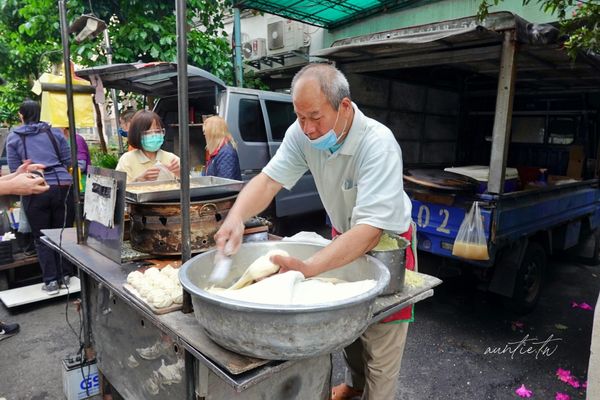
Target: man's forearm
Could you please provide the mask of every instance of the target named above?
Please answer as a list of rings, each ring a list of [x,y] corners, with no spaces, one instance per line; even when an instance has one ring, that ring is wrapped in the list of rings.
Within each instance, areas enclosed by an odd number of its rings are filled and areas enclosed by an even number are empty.
[[[319,274],[329,270],[343,266],[353,261],[366,253],[376,246],[379,241],[382,231],[381,229],[365,224],[358,224],[345,233],[341,235],[325,248],[306,260],[311,272],[311,276]]]
[[[16,172],[14,172],[0,177],[0,181],[7,181],[15,177],[16,176]],[[1,192],[0,194],[2,194]]]
[[[272,179],[264,173],[261,173],[250,180],[240,193],[234,205],[228,214],[237,217],[244,221],[258,214],[267,208],[275,196],[282,187],[280,184]]]
[[[8,177],[8,175],[1,178],[0,179],[0,196],[3,195],[7,195],[11,194],[10,191],[10,182],[6,181],[6,179],[3,179]]]

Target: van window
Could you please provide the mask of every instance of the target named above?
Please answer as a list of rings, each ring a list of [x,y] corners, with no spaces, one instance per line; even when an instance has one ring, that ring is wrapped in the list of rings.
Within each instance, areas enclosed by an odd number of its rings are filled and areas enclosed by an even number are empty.
[[[246,142],[267,142],[267,139],[264,120],[259,101],[250,99],[240,99],[239,105],[238,126],[242,139]]]
[[[273,101],[265,101],[268,117],[270,123],[272,136],[273,140],[282,141],[286,131],[290,125],[294,123],[297,117],[294,111],[293,104],[289,102]]]

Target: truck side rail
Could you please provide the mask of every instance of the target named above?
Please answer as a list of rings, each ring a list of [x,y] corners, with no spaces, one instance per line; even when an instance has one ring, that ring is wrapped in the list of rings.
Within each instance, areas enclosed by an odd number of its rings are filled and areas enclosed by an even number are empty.
[[[550,186],[534,190],[516,192],[494,196],[484,195],[483,197],[495,203],[494,222],[494,227],[491,239],[497,247],[516,240],[524,236],[528,236],[588,216],[591,229],[597,228],[600,217],[600,192],[598,188],[598,179],[589,180],[561,185]]]

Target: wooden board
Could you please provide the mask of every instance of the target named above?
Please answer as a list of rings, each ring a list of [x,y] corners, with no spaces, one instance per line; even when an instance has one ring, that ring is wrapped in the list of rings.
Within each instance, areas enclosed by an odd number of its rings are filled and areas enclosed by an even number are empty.
[[[147,307],[155,314],[160,315],[183,309],[182,308],[182,304],[178,304],[174,303],[167,307],[161,308],[157,308],[153,306],[153,305],[149,303],[138,293],[136,289],[129,284],[125,283],[123,286],[126,292],[127,292],[133,296],[141,303]]]
[[[417,185],[440,190],[458,191],[475,192],[479,184],[475,179],[462,175],[441,170],[433,169],[413,169],[405,171],[404,180]]]
[[[175,259],[149,259],[144,261],[144,264],[137,270],[143,273],[147,269],[153,267],[160,269],[164,268],[168,265],[170,265],[177,270],[181,265],[181,260],[179,259],[173,260]]]
[[[60,289],[58,294],[54,295],[49,295],[41,289],[42,284],[38,283],[31,285],[8,290],[2,291],[0,293],[0,299],[5,306],[9,308],[46,300],[55,299],[55,298],[64,296],[68,294],[71,295],[80,292],[80,280],[76,277],[71,277],[68,291],[64,288]]]

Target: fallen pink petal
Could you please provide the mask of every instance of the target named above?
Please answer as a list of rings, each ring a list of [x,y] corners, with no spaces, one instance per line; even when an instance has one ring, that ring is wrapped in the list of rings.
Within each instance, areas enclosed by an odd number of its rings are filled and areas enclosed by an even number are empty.
[[[567,383],[571,386],[575,388],[579,388],[581,386],[579,382],[575,377],[571,376],[568,379]]]
[[[532,397],[533,393],[532,391],[527,389],[523,383],[519,388],[515,390],[515,393],[519,396],[523,398],[528,398]]]
[[[558,368],[556,374],[561,381],[566,382],[571,378],[571,374],[570,370],[565,370],[561,368]]]
[[[588,304],[584,302],[579,304],[579,308],[585,310],[593,310],[593,307],[592,307]]]
[[[512,321],[511,326],[512,324],[512,329],[513,331],[517,329],[523,329],[525,325],[523,322],[519,321]]]
[[[568,394],[564,394],[564,393],[557,392],[555,398],[555,400],[571,400],[571,398]]]
[[[579,306],[579,304],[573,301],[571,303],[571,307],[574,308],[578,308]]]

